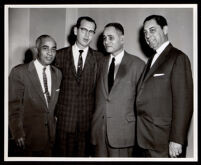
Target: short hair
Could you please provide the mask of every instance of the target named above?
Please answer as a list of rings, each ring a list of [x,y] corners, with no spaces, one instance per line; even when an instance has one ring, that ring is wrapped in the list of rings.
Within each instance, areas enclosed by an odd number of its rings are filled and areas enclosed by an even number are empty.
[[[81,21],[84,20],[94,23],[95,27],[94,31],[96,31],[97,26],[95,20],[90,17],[86,16],[82,16],[84,17],[79,17],[76,24],[76,27],[79,28],[81,24]]]
[[[151,15],[149,16],[144,20],[143,25],[144,27],[145,22],[149,21],[150,20],[154,19],[159,26],[163,29],[163,27],[168,25],[167,22],[167,21],[163,16],[159,15]]]
[[[36,39],[36,46],[38,49],[42,41],[42,39],[47,38],[51,38],[55,43],[56,46],[56,42],[55,39],[50,36],[50,35],[45,34],[40,36]]]
[[[116,22],[112,23],[107,23],[109,24],[105,25],[105,28],[110,27],[114,27],[114,28],[122,33],[123,36],[124,34],[124,29],[122,25],[119,23]]]

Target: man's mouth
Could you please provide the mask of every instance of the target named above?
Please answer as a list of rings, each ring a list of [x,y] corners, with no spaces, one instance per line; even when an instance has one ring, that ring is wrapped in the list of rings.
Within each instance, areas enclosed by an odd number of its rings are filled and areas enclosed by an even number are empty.
[[[88,39],[84,39],[83,38],[84,42],[88,42],[90,40]]]

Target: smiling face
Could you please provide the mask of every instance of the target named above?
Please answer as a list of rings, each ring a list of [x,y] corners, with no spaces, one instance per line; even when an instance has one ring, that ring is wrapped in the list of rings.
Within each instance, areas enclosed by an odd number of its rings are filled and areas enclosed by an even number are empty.
[[[38,55],[38,59],[40,63],[44,66],[46,66],[52,63],[56,55],[56,43],[53,39],[49,37],[44,37],[46,38],[42,38],[39,42],[37,46]]]
[[[155,50],[157,50],[162,44],[168,40],[167,34],[168,32],[167,26],[164,26],[163,29],[159,26],[155,20],[156,19],[152,19],[150,20],[145,22],[144,25],[144,33],[145,39],[147,43],[150,47],[151,48]]]
[[[114,28],[116,27],[109,26],[104,29],[103,36],[103,43],[105,48],[107,52],[114,55],[114,56],[118,54],[123,50],[124,38],[123,34],[119,31]]]
[[[92,22],[88,21],[84,19],[81,22],[80,27],[75,27],[74,29],[74,33],[77,37],[76,43],[80,49],[83,49],[87,47],[88,45],[89,47],[89,45],[92,40],[95,33],[95,24]]]

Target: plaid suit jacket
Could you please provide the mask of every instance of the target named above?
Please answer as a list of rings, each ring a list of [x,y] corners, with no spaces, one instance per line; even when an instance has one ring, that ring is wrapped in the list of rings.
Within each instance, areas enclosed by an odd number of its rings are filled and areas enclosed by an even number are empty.
[[[77,130],[81,132],[85,132],[89,130],[95,103],[95,91],[96,83],[98,79],[100,71],[102,60],[103,55],[100,53],[90,48],[89,48],[87,56],[82,73],[81,80],[79,84],[76,78],[76,72],[72,52],[72,46],[58,50],[56,57],[55,64],[62,72],[63,76],[60,89],[60,93],[56,110],[56,115],[58,119],[57,127],[59,131],[64,132],[72,133]]]

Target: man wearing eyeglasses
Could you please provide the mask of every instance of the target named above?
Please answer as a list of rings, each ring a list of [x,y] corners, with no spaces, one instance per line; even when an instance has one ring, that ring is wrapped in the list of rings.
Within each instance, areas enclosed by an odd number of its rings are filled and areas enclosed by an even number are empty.
[[[94,109],[95,91],[96,83],[99,76],[100,65],[100,61],[102,57],[102,54],[90,48],[89,46],[94,36],[96,28],[96,23],[92,18],[88,17],[80,17],[77,21],[77,23],[73,30],[76,37],[75,44],[69,47],[58,50],[55,63],[58,68],[60,68],[63,74],[63,79],[61,85],[61,92],[59,97],[57,106],[56,111],[56,115],[58,118],[57,124],[56,145],[56,156],[78,157],[82,157],[89,156],[90,141],[89,137],[90,125],[92,117],[92,113]]]

